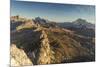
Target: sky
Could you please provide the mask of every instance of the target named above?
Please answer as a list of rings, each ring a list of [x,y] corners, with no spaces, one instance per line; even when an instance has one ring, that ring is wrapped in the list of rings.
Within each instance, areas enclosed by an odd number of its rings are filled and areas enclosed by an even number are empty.
[[[11,3],[11,16],[19,15],[25,17],[29,18],[33,18],[34,19],[35,17],[39,17],[50,20],[50,21],[63,22],[69,22],[74,21],[79,18],[85,19],[86,20],[91,23],[95,23],[95,6],[93,5],[80,5],[76,4],[78,5],[74,4],[65,4],[51,3],[46,3],[36,2],[32,2],[18,1],[12,0]]]

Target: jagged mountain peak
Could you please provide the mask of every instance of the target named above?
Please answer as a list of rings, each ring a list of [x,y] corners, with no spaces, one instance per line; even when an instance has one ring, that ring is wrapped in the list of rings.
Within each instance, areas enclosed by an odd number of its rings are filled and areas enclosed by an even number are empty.
[[[48,23],[50,22],[46,19],[40,17],[36,17],[35,20],[36,21],[42,24]]]

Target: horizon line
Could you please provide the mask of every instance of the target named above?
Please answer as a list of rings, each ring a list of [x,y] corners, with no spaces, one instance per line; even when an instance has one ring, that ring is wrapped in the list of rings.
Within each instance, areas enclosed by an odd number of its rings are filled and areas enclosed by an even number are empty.
[[[47,18],[44,18],[39,16],[33,17],[33,18],[31,17],[31,18],[28,17],[22,16],[21,15],[13,15],[13,16],[18,16],[22,18],[27,18],[27,19],[34,19],[38,17],[42,19],[45,19],[45,20],[52,21],[52,22],[58,22],[58,23],[62,23],[62,22],[65,23],[65,22],[70,22],[70,23],[74,21],[55,21],[55,20],[50,20],[49,18],[47,19]],[[89,22],[89,21],[83,18],[77,18],[76,20],[78,19],[83,19],[83,20],[86,20],[88,23],[95,24],[95,22],[94,23]],[[10,16],[11,18],[12,16]],[[74,20],[75,21],[75,20]]]

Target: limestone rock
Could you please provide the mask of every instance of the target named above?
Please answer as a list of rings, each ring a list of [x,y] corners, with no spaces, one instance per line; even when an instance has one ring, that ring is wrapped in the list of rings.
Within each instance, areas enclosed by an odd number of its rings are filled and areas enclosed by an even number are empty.
[[[37,63],[40,64],[48,64],[52,63],[53,56],[52,51],[50,47],[49,41],[47,35],[43,29],[42,32],[41,37],[42,41],[41,39],[41,45],[40,43],[41,46],[40,51],[39,58]]]
[[[27,56],[22,49],[19,49],[15,46],[17,45],[11,45],[11,66],[17,66],[28,65],[32,65],[32,63],[28,57]]]

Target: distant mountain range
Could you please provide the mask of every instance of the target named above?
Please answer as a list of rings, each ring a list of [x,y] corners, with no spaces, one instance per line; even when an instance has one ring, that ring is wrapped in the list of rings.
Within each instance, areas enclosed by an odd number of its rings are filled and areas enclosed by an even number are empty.
[[[33,22],[39,24],[44,27],[49,28],[57,27],[60,28],[68,29],[73,31],[77,34],[89,37],[95,37],[95,24],[90,23],[88,22],[84,19],[82,19],[80,18],[72,22],[59,22],[61,23],[58,22],[50,21],[46,19],[38,17],[34,18],[36,19],[32,19]],[[17,20],[18,19],[18,16],[11,17],[12,21],[11,22],[11,30],[15,29],[17,25],[18,26],[21,25],[22,24],[24,24],[22,23],[26,20],[24,19],[26,18],[19,18],[21,19]],[[14,21],[12,20],[14,19],[18,21]],[[19,20],[24,20],[24,21],[23,22]],[[13,24],[13,22],[14,22],[14,23]],[[17,22],[18,22],[18,23],[17,24]],[[19,24],[19,22],[20,22],[20,23]]]
[[[79,28],[84,28],[85,29],[86,28],[91,29],[95,29],[95,24],[90,23],[88,22],[84,19],[79,18],[79,19],[76,20],[72,22],[62,22],[58,23],[60,22],[55,22],[58,26],[66,28],[72,27]],[[43,24],[51,23],[53,21],[49,21],[49,20],[38,17],[35,18],[35,19],[38,23]]]
[[[60,23],[57,24],[61,27],[67,28],[71,27],[80,28],[84,28],[85,29],[86,28],[91,29],[95,29],[95,24],[90,23],[83,19],[80,19],[80,18],[72,22],[65,22],[63,23],[64,22]]]
[[[41,19],[40,17],[36,17],[35,20],[36,21],[40,24],[46,27],[52,27],[50,26],[55,27],[59,27],[67,29],[74,31],[76,31],[77,34],[88,36],[88,37],[95,36],[95,31],[94,33],[95,29],[95,24],[90,23],[88,22],[84,19],[82,19],[80,18],[72,22],[64,22],[58,23],[60,22],[55,22],[51,23],[53,22],[45,19]]]

